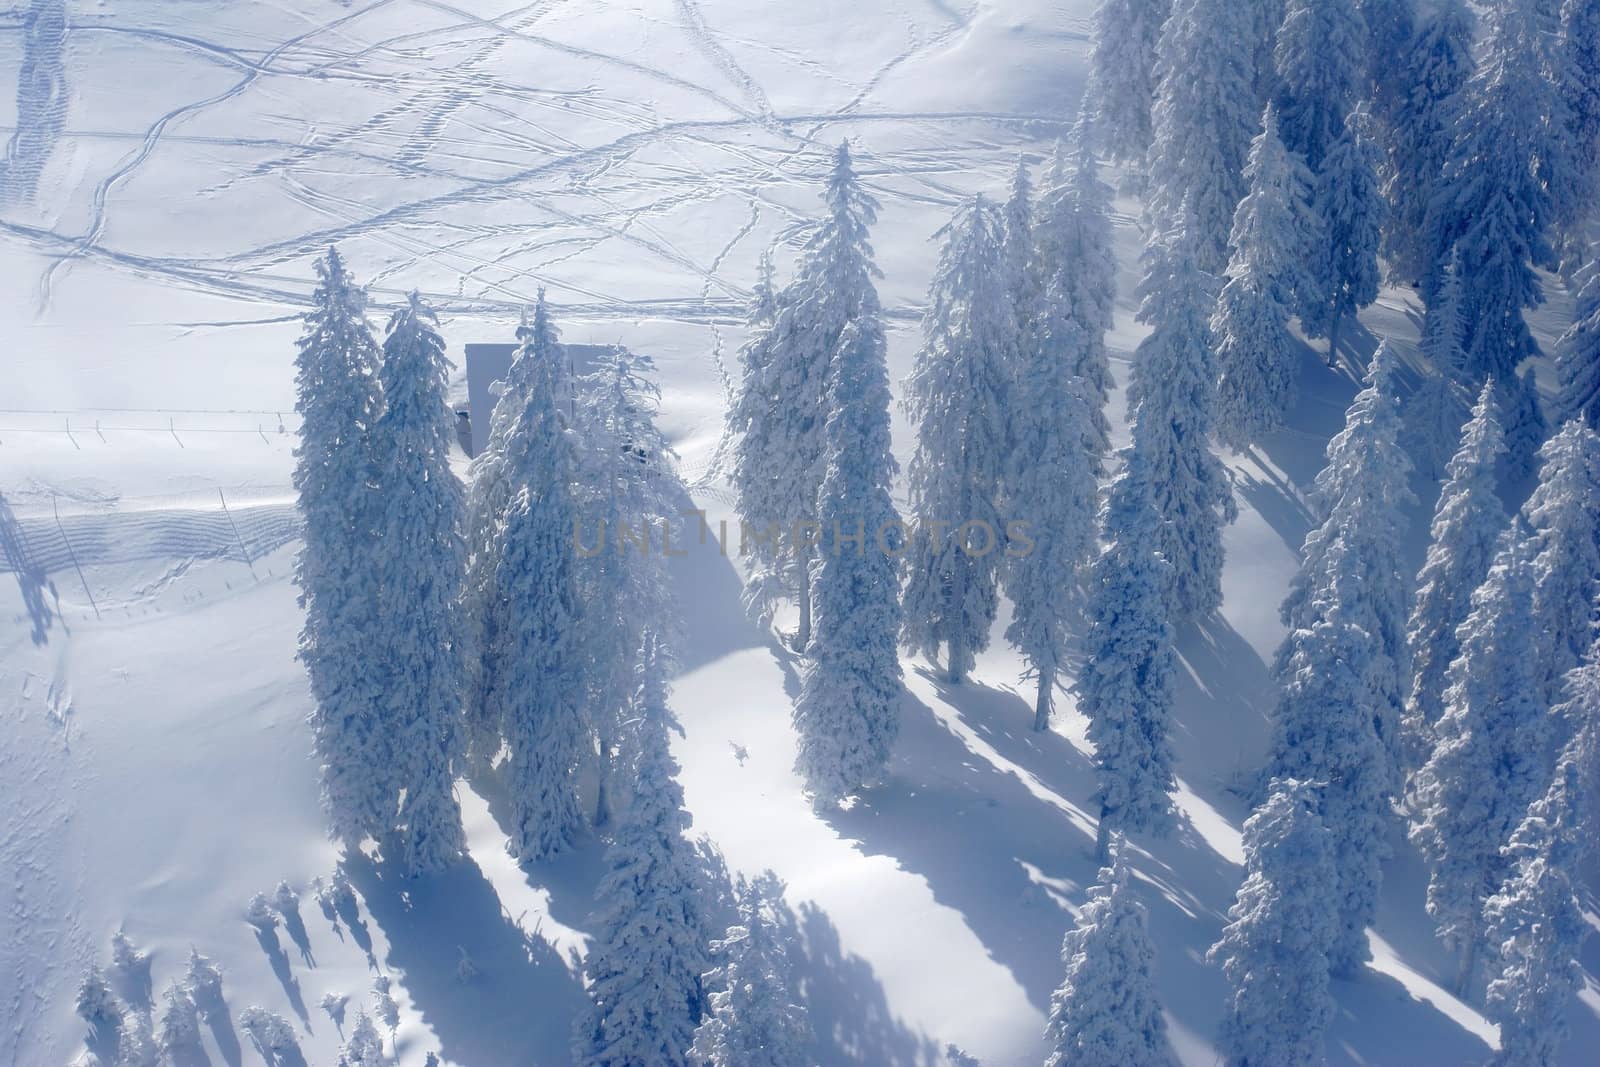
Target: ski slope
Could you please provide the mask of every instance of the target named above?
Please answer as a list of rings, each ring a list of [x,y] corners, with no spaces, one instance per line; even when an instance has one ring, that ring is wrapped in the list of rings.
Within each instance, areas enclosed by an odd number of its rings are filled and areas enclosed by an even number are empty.
[[[1091,0],[828,0],[784,5],[722,0],[276,0],[272,3],[22,0],[0,15],[0,83],[19,87],[0,115],[9,142],[0,171],[0,330],[10,367],[0,411],[0,1063],[69,1063],[85,1046],[72,992],[120,928],[145,952],[155,999],[194,948],[222,964],[229,1020],[213,1017],[204,1039],[210,1064],[260,1063],[236,1018],[254,1004],[294,1022],[307,1063],[328,1064],[379,974],[391,977],[400,1063],[564,1064],[600,845],[524,870],[504,856],[498,799],[462,790],[473,863],[424,882],[352,861],[360,913],[324,915],[311,886],[338,862],[319,825],[292,572],[293,344],[316,256],[335,241],[375,298],[374,323],[411,288],[435,302],[450,346],[507,339],[522,308],[545,286],[567,341],[625,344],[658,360],[665,426],[711,528],[730,516],[722,422],[758,256],[770,249],[784,278],[833,145],[846,136],[882,209],[874,231],[895,381],[909,369],[936,231],[964,196],[1002,195],[1019,152],[1037,165],[1068,128],[1080,94]],[[1092,776],[1081,720],[1067,711],[1048,736],[1030,733],[1031,698],[1000,639],[957,690],[909,660],[902,732],[889,780],[850,809],[819,819],[799,795],[787,709],[798,684],[796,660],[740,614],[738,560],[709,540],[673,566],[687,638],[673,703],[685,729],[676,745],[696,832],[711,835],[736,869],[782,875],[802,943],[797,964],[825,1064],[931,1065],[954,1043],[992,1067],[1038,1063],[1061,937],[1093,876]],[[1141,844],[1134,866],[1158,947],[1158,982],[1182,1062],[1209,1065],[1222,1001],[1219,973],[1203,962],[1240,877],[1241,788],[1261,759],[1272,696],[1265,665],[1282,633],[1275,613],[1309,522],[1303,496],[1356,384],[1307,349],[1293,427],[1229,462],[1242,515],[1228,530],[1222,617],[1183,632],[1177,749],[1184,825],[1173,840]],[[1494,1028],[1447,991],[1452,967],[1422,910],[1424,875],[1413,853],[1397,840],[1366,973],[1339,983],[1332,1063],[1456,1065],[1486,1057]],[[1141,333],[1132,319],[1137,203],[1119,200],[1120,305],[1112,347],[1119,380]],[[1417,336],[1413,298],[1393,291],[1365,314],[1355,349]],[[300,919],[263,938],[242,919],[248,898],[283,881],[300,892]],[[1574,1016],[1566,1063],[1586,1063],[1600,1044],[1600,988],[1591,976]],[[1548,344],[1570,307],[1557,289],[1535,325]],[[119,991],[136,1007],[151,991],[137,973]],[[349,998],[342,1023],[320,1007],[327,994]],[[895,448],[904,462],[912,444],[897,411]],[[1415,560],[1427,521],[1413,515]]]

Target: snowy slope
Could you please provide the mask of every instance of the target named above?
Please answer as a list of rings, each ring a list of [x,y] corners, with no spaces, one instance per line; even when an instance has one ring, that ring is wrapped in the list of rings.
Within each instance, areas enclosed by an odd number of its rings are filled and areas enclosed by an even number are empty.
[[[335,240],[381,306],[417,287],[442,308],[449,344],[505,339],[521,307],[546,285],[568,341],[622,342],[659,360],[666,425],[711,528],[728,515],[721,419],[741,332],[738,312],[763,249],[787,267],[830,147],[848,135],[883,209],[875,235],[896,380],[909,366],[935,231],[964,195],[1001,192],[1019,150],[1037,162],[1066,127],[1079,95],[1090,0],[852,2],[403,0],[154,3],[24,0],[0,18],[0,81],[20,87],[0,124],[17,133],[0,176],[0,335],[12,367],[0,411],[0,845],[0,1062],[66,1063],[83,1047],[71,992],[119,926],[147,952],[157,995],[193,947],[222,963],[231,1014],[257,1003],[297,1023],[308,1062],[331,1063],[341,1030],[318,1005],[329,992],[371,1008],[371,977],[392,976],[403,1063],[563,1064],[599,846],[523,871],[504,857],[496,801],[463,791],[475,862],[421,883],[353,863],[360,919],[324,917],[309,887],[336,864],[319,825],[293,584],[292,346],[315,255]],[[795,661],[739,614],[737,566],[708,542],[675,567],[689,639],[674,702],[687,734],[677,745],[690,809],[738,869],[779,871],[805,940],[800,967],[826,1065],[935,1063],[952,1041],[992,1066],[1037,1062],[1061,936],[1093,875],[1090,771],[1080,719],[1035,736],[1012,653],[996,646],[958,691],[908,661],[904,725],[890,780],[851,810],[819,820],[799,796],[787,710],[797,684]],[[1309,520],[1301,496],[1355,386],[1307,351],[1294,427],[1231,463],[1242,516],[1227,532],[1226,611],[1211,628],[1183,633],[1178,749],[1185,827],[1134,861],[1157,941],[1160,989],[1183,1061],[1207,1065],[1222,999],[1216,972],[1202,963],[1239,878],[1240,784],[1263,751],[1276,611]],[[1443,989],[1451,969],[1423,914],[1421,866],[1403,846],[1390,868],[1369,972],[1335,988],[1342,1008],[1329,1042],[1335,1063],[1471,1063],[1485,1056],[1493,1029]],[[247,900],[283,879],[300,891],[302,923],[262,940],[241,918]],[[1118,202],[1122,300],[1114,346],[1119,378],[1139,334],[1131,316],[1136,204]],[[1414,339],[1415,306],[1390,293],[1363,318],[1371,333]],[[1591,978],[1567,1049],[1574,1065],[1600,1043],[1600,992]],[[211,1063],[258,1061],[236,1024],[207,1033]],[[1569,310],[1557,297],[1538,321],[1547,341]]]

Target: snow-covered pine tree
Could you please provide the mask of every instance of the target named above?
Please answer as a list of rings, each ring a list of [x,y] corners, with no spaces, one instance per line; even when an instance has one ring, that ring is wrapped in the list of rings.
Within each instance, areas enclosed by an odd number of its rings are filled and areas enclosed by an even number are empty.
[[[504,440],[504,475],[513,487],[498,537],[498,562],[484,609],[486,710],[511,749],[505,777],[514,821],[508,851],[521,862],[543,859],[569,845],[581,825],[574,777],[587,735],[580,708],[584,675],[575,642],[580,611],[574,571],[572,480],[576,469],[562,352],[541,291],[531,325],[518,330],[522,346],[513,363],[523,363],[524,387],[503,396],[519,398],[522,406]]]
[[[1200,270],[1216,276],[1226,267],[1228,240],[1235,208],[1247,191],[1242,172],[1261,114],[1261,102],[1255,94],[1256,16],[1250,4],[1232,0],[1175,0],[1157,45],[1157,94],[1152,108],[1153,138],[1147,167],[1152,186],[1148,206],[1157,234],[1172,231],[1187,214],[1196,246],[1194,256]]]
[[[1094,746],[1099,812],[1097,855],[1105,863],[1113,831],[1164,835],[1176,820],[1171,797],[1175,784],[1168,736],[1177,665],[1168,613],[1172,568],[1158,553],[1160,518],[1154,507],[1148,463],[1139,445],[1144,434],[1142,419],[1133,426],[1134,443],[1123,452],[1123,465],[1110,490],[1102,518],[1102,549],[1089,574],[1088,631],[1084,639],[1085,659],[1077,682],[1078,710],[1088,718],[1088,738]]]
[[[1353,0],[1288,0],[1285,16],[1276,40],[1277,98],[1283,142],[1290,151],[1300,154],[1314,175],[1322,175],[1324,160],[1344,133],[1345,118],[1354,105],[1367,68],[1366,53],[1367,28]]]
[[[378,529],[381,548],[375,570],[383,628],[376,640],[382,645],[383,685],[380,718],[392,752],[389,785],[403,838],[403,864],[414,874],[439,870],[459,859],[466,846],[453,787],[460,761],[464,686],[464,630],[460,609],[466,562],[464,538],[465,496],[449,464],[455,417],[447,402],[449,363],[434,313],[415,292],[389,322],[380,377],[386,406],[373,431],[375,453],[384,457]]]
[[[1053,996],[1045,1035],[1050,1049],[1044,1067],[1066,1067],[1078,1064],[1115,1064],[1119,1067],[1169,1067],[1174,1062],[1152,978],[1153,948],[1146,927],[1146,910],[1130,889],[1125,844],[1117,838],[1110,863],[1102,868],[1073,927],[1065,936],[1060,954],[1067,973]]]
[[[1579,194],[1592,197],[1600,180],[1600,5],[1591,0],[1565,0],[1561,8],[1561,82],[1571,140],[1571,158],[1575,173],[1574,184]]]
[[[1505,448],[1493,383],[1486,383],[1460,437],[1459,449],[1449,463],[1432,521],[1430,546],[1418,577],[1416,595],[1407,631],[1412,672],[1403,725],[1409,766],[1418,765],[1431,752],[1433,725],[1443,713],[1446,671],[1461,649],[1456,633],[1470,612],[1472,595],[1487,575],[1508,516],[1497,492],[1497,473]]]
[[[1371,117],[1361,110],[1349,115],[1341,134],[1329,145],[1317,175],[1313,203],[1321,225],[1320,238],[1325,242],[1318,291],[1324,303],[1318,313],[1302,302],[1302,323],[1311,335],[1328,337],[1330,364],[1337,358],[1340,328],[1376,298],[1380,280],[1378,253],[1386,207],[1380,191],[1377,172],[1380,161],[1378,150],[1370,135]]]
[[[1229,241],[1230,258],[1226,278],[1210,326],[1216,343],[1217,385],[1217,427],[1219,439],[1239,450],[1280,426],[1293,400],[1300,344],[1288,328],[1296,293],[1316,281],[1303,270],[1304,257],[1316,244],[1317,216],[1311,211],[1311,175],[1301,160],[1287,151],[1278,136],[1276,108],[1270,104],[1264,114],[1262,131],[1254,138],[1245,172],[1250,191],[1238,204]]]
[[[771,326],[755,335],[742,353],[743,377],[729,420],[740,439],[735,454],[733,479],[739,514],[759,532],[775,523],[786,545],[797,525],[814,521],[824,468],[823,457],[829,367],[846,325],[859,320],[864,334],[881,332],[880,304],[873,280],[878,275],[867,231],[876,218],[876,202],[861,186],[846,142],[835,153],[825,193],[829,213],[803,249],[794,280],[777,303]],[[796,583],[800,620],[795,647],[806,650],[811,638],[810,550],[800,547],[788,559],[775,557],[772,548],[762,547],[761,573],[785,572]]]
[[[641,1064],[681,1067],[686,1064],[702,1009],[701,979],[708,962],[690,845],[683,835],[689,824],[668,735],[677,725],[668,707],[664,667],[653,635],[647,635],[641,650],[634,713],[635,776],[630,804],[606,853],[606,870],[596,891],[597,912],[594,939],[583,963],[591,1006],[574,1020],[573,1062],[581,1067],[634,1067]]]
[[[865,319],[849,324],[839,338],[832,367],[824,459],[826,467],[817,514],[825,531],[814,568],[815,626],[811,662],[807,665],[792,715],[799,742],[795,766],[818,807],[834,804],[876,779],[885,769],[897,731],[902,684],[896,638],[902,622],[898,594],[898,555],[903,546],[903,530],[889,494],[896,468],[891,448],[885,337]]]
[[[1333,537],[1324,552],[1325,571],[1306,613],[1308,621],[1293,628],[1278,653],[1279,698],[1273,713],[1273,741],[1265,778],[1291,778],[1315,784],[1317,811],[1329,833],[1336,874],[1330,894],[1336,935],[1327,948],[1330,969],[1335,975],[1353,975],[1371,955],[1365,932],[1375,917],[1396,778],[1392,755],[1378,729],[1386,714],[1371,679],[1379,642],[1360,624],[1360,595],[1364,588],[1361,563],[1348,538]]]
[[[1160,554],[1174,567],[1171,620],[1202,618],[1220,607],[1223,554],[1220,528],[1238,514],[1224,468],[1211,450],[1210,437],[1216,401],[1212,342],[1208,322],[1216,301],[1217,282],[1198,262],[1203,238],[1185,214],[1175,230],[1153,239],[1143,256],[1145,273],[1137,294],[1141,301],[1137,319],[1152,328],[1136,350],[1127,391],[1130,419],[1144,427],[1143,445],[1158,513],[1161,517]]]
[[[1412,836],[1430,871],[1426,906],[1445,942],[1459,954],[1458,989],[1466,992],[1483,946],[1483,904],[1511,874],[1511,863],[1500,851],[1549,776],[1546,707],[1535,681],[1536,645],[1540,643],[1533,621],[1533,580],[1528,541],[1509,529],[1502,536],[1487,578],[1472,597],[1472,610],[1458,632],[1461,651],[1448,670],[1443,713],[1434,726],[1436,741],[1431,757],[1412,779]]]
[[[1558,426],[1577,418],[1593,429],[1600,429],[1600,262],[1592,262],[1588,269],[1588,276],[1578,293],[1574,321],[1559,340],[1555,353],[1557,388],[1553,419]]]
[[[1571,699],[1562,712],[1581,724],[1579,731],[1564,750],[1549,788],[1530,807],[1502,853],[1514,865],[1508,879],[1485,904],[1484,919],[1491,975],[1486,997],[1487,1014],[1500,1025],[1500,1047],[1491,1067],[1543,1067],[1556,1062],[1568,1032],[1566,1015],[1570,1003],[1584,982],[1578,955],[1588,931],[1581,899],[1584,867],[1591,853],[1594,831],[1591,814],[1596,722],[1600,707],[1600,651],[1599,644],[1586,665],[1569,674]]]
[[[322,800],[332,837],[352,850],[368,837],[382,837],[393,827],[396,799],[389,789],[389,744],[382,731],[380,660],[370,654],[370,643],[381,631],[375,573],[376,470],[369,436],[383,408],[379,382],[379,350],[365,315],[366,294],[350,275],[336,249],[315,264],[319,280],[298,346],[296,365],[296,409],[303,418],[293,478],[304,523],[303,544],[296,561],[296,579],[306,616],[297,651],[307,670],[313,701],[311,720],[314,750],[321,767]]]
[[[1490,377],[1507,384],[1525,358],[1539,354],[1522,313],[1545,300],[1535,268],[1556,266],[1550,235],[1556,211],[1551,192],[1530,162],[1561,155],[1561,146],[1548,143],[1552,128],[1544,119],[1561,105],[1544,68],[1541,20],[1534,2],[1492,7],[1482,63],[1463,89],[1453,125],[1455,134],[1430,211],[1429,235],[1437,273],[1449,262],[1452,248],[1462,288],[1463,349],[1469,381],[1474,388]],[[1424,297],[1431,297],[1436,276],[1425,284]]]
[[[1082,381],[1094,436],[1086,446],[1095,476],[1100,478],[1110,446],[1110,425],[1105,411],[1112,382],[1105,337],[1113,325],[1117,266],[1113,247],[1110,214],[1112,191],[1100,178],[1083,120],[1074,129],[1069,155],[1058,146],[1041,192],[1034,229],[1038,300],[1024,345],[1043,346]]]
[[[595,826],[604,827],[610,822],[618,743],[634,687],[637,651],[646,632],[677,633],[679,626],[666,571],[665,541],[657,534],[676,519],[682,485],[672,467],[673,449],[654,422],[660,395],[650,376],[653,361],[618,347],[608,351],[582,383],[579,423],[582,442],[574,501],[581,545],[576,546],[575,578],[582,607],[575,644],[583,672],[583,710],[595,742],[596,766]],[[674,651],[663,638],[659,652],[670,661]]]
[[[1363,671],[1372,689],[1377,731],[1396,769],[1401,758],[1399,722],[1410,675],[1406,637],[1410,608],[1411,575],[1403,559],[1407,507],[1416,501],[1409,487],[1410,462],[1399,440],[1401,427],[1396,396],[1397,365],[1391,346],[1385,340],[1374,354],[1361,390],[1348,408],[1344,428],[1329,441],[1326,464],[1315,480],[1311,498],[1322,521],[1308,533],[1301,551],[1301,564],[1280,613],[1291,632],[1314,625],[1324,604],[1339,604],[1346,620],[1362,630],[1372,645],[1364,656]],[[1339,598],[1329,595],[1339,566],[1353,567],[1359,576]],[[1276,666],[1282,671],[1293,642],[1285,640]],[[1286,770],[1290,776],[1320,781],[1325,775]]]
[[[1335,918],[1326,905],[1327,888],[1338,881],[1329,832],[1315,811],[1319,800],[1315,786],[1290,779],[1273,779],[1264,802],[1246,821],[1243,832],[1246,874],[1228,914],[1229,922],[1206,958],[1220,964],[1230,990],[1220,1036],[1220,1051],[1228,1067],[1317,1067],[1325,1062],[1324,1035],[1337,1010],[1329,988],[1329,949],[1336,940]]]
[[[1003,227],[1003,253],[1008,275],[1014,315],[1019,329],[1026,333],[1033,317],[1038,300],[1038,273],[1035,266],[1033,219],[1034,209],[1032,185],[1025,158],[1019,153],[1009,195],[1002,209]]]
[[[1458,445],[1462,426],[1467,418],[1470,396],[1465,388],[1459,309],[1460,288],[1454,268],[1448,267],[1425,313],[1419,348],[1428,365],[1425,378],[1412,397],[1406,413],[1406,436],[1418,466],[1429,479],[1437,481],[1446,477],[1446,468]]]
[[[739,922],[710,947],[715,967],[706,976],[709,992],[706,1016],[695,1035],[690,1059],[707,1067],[807,1067],[812,1035],[806,1010],[793,989],[786,937],[791,935],[780,918],[785,886],[770,869],[741,888],[738,907]]]
[[[1537,689],[1546,707],[1560,699],[1562,677],[1581,662],[1595,634],[1597,584],[1600,580],[1600,435],[1577,421],[1567,423],[1541,450],[1542,465],[1538,484],[1522,510],[1533,531],[1533,628],[1538,637],[1535,656]]]
[[[902,639],[912,650],[934,658],[940,645],[946,646],[949,681],[959,682],[987,644],[998,601],[997,582],[1006,529],[998,500],[1009,450],[1010,385],[1018,363],[1021,337],[1008,293],[1001,214],[980,196],[963,206],[937,236],[944,238],[923,321],[924,343],[906,382],[905,409],[918,434],[909,472],[911,510],[919,527],[908,552]]]
[[[1408,50],[1401,54],[1402,94],[1386,117],[1388,157],[1383,194],[1390,205],[1384,251],[1393,278],[1416,285],[1427,279],[1446,249],[1435,248],[1428,235],[1429,208],[1439,190],[1441,169],[1450,150],[1461,90],[1473,73],[1472,47],[1477,19],[1465,0],[1440,0],[1422,22]]]
[[[1172,0],[1102,0],[1095,11],[1089,80],[1086,90],[1087,110],[1092,115],[1096,141],[1113,161],[1141,170],[1152,140],[1151,106],[1157,90],[1156,49],[1163,25],[1171,11]]]

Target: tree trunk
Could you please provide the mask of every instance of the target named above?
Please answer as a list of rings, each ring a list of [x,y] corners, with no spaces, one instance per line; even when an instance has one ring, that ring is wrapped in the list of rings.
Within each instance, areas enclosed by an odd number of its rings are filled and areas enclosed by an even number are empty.
[[[1328,365],[1335,368],[1338,363],[1338,343],[1342,316],[1336,311],[1330,321],[1328,337]]]
[[[811,642],[812,628],[811,584],[809,573],[809,550],[802,550],[799,562],[799,590],[798,595],[799,625],[795,640],[794,649],[797,653],[804,655],[807,651]]]
[[[966,654],[963,633],[963,608],[965,597],[965,571],[962,561],[957,559],[953,569],[949,602],[946,606],[946,617],[948,656],[948,680],[952,685],[961,683]]]
[[[1052,679],[1042,670],[1040,675],[1035,707],[1035,717],[1033,728],[1036,732],[1048,732],[1051,709]]]
[[[1477,961],[1477,951],[1476,944],[1470,942],[1462,948],[1456,981],[1456,994],[1464,1000],[1468,997]]]
[[[1110,862],[1111,823],[1109,818],[1110,812],[1103,805],[1098,821],[1096,843],[1096,861],[1103,866]]]
[[[598,746],[598,780],[594,821],[593,825],[596,830],[601,830],[609,826],[611,819],[611,812],[608,785],[612,765],[610,740],[601,736]]]

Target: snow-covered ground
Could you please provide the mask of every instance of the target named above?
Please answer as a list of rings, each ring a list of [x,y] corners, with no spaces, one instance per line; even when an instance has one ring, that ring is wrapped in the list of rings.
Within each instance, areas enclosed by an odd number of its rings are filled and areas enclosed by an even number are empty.
[[[221,963],[230,1013],[258,1004],[298,1023],[307,1061],[331,1064],[341,1029],[319,1006],[328,993],[371,1008],[373,976],[392,977],[402,1063],[563,1064],[600,847],[524,870],[506,858],[494,800],[463,791],[475,862],[443,877],[399,884],[380,869],[350,864],[360,917],[325,918],[310,889],[337,861],[319,826],[294,586],[292,349],[315,255],[336,241],[381,308],[416,287],[443,310],[449,344],[505,340],[520,310],[545,285],[568,341],[621,342],[659,361],[664,421],[711,526],[728,513],[721,420],[758,255],[774,250],[782,279],[832,145],[847,136],[883,209],[874,234],[896,378],[908,369],[938,226],[973,191],[1001,196],[1019,151],[1036,163],[1066,129],[1080,93],[1090,0],[816,0],[802,5],[723,0],[364,0],[255,3],[22,0],[0,16],[0,82],[20,87],[0,126],[13,139],[0,178],[0,338],[9,365],[0,411],[0,807],[0,1061],[28,1065],[68,1062],[84,1043],[71,995],[120,927],[146,952],[157,996],[193,947]],[[714,837],[736,869],[779,871],[805,940],[800,966],[825,1065],[937,1063],[953,1042],[992,1066],[1038,1062],[1060,939],[1094,874],[1090,768],[1080,720],[1068,713],[1052,735],[1033,735],[1018,660],[999,641],[959,690],[908,661],[902,733],[889,781],[849,811],[818,819],[791,774],[795,661],[739,613],[737,564],[709,543],[675,565],[687,651],[673,702],[686,730],[677,747],[696,830]],[[1227,532],[1226,610],[1210,627],[1185,631],[1177,735],[1184,829],[1135,858],[1157,945],[1159,986],[1184,1063],[1208,1065],[1223,992],[1204,957],[1240,877],[1241,784],[1260,761],[1271,694],[1264,664],[1281,635],[1276,612],[1309,519],[1301,498],[1355,384],[1307,350],[1294,426],[1231,464],[1242,516]],[[1334,986],[1342,1009],[1328,1043],[1336,1063],[1451,1064],[1482,1060],[1494,1029],[1446,990],[1451,967],[1424,914],[1421,865],[1402,843],[1388,873],[1368,972]],[[1131,315],[1137,204],[1120,200],[1121,308],[1113,343],[1119,376],[1140,333]],[[300,920],[263,939],[242,919],[246,901],[283,880],[301,893]],[[1387,293],[1363,318],[1367,336],[1416,337],[1410,294]],[[1566,1062],[1587,1063],[1600,1043],[1600,987],[1587,981]],[[213,1064],[256,1062],[243,1033],[221,1024],[206,1037]],[[1536,324],[1548,344],[1570,307],[1557,291]]]

